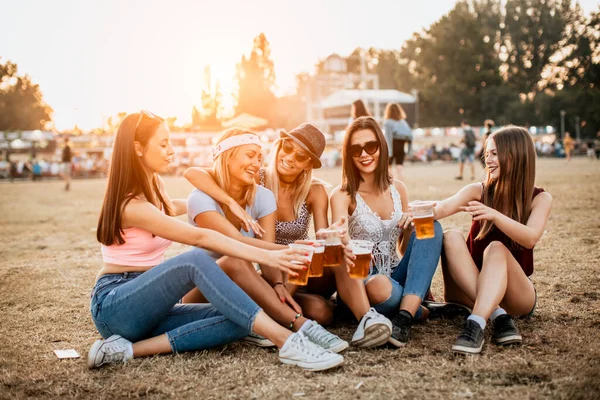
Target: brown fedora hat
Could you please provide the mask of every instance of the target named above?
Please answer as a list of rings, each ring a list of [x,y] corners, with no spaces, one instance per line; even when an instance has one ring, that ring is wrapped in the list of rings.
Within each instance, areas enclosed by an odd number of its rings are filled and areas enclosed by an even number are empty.
[[[326,142],[325,136],[318,128],[313,125],[308,123],[304,123],[290,131],[291,132],[280,131],[280,138],[288,138],[292,140],[297,144],[308,154],[309,154],[313,161],[313,168],[319,168],[322,166],[320,158],[325,148]]]

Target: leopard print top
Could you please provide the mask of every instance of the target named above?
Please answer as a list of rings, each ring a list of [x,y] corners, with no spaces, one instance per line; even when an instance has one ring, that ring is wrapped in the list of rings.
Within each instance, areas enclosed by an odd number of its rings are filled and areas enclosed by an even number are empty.
[[[309,234],[308,234],[311,216],[306,200],[302,205],[299,212],[298,218],[292,221],[276,221],[275,230],[276,236],[275,243],[283,245],[287,245],[296,241],[297,240],[309,240]],[[261,186],[265,186],[265,170],[261,169],[259,173],[260,178],[259,182]]]

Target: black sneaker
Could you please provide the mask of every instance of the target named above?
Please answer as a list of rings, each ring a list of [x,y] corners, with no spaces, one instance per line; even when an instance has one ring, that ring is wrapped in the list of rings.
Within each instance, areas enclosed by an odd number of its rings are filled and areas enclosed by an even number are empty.
[[[462,332],[457,338],[452,347],[452,351],[456,353],[467,354],[477,354],[481,352],[484,342],[484,333],[479,324],[472,320],[466,319]]]
[[[522,341],[522,337],[514,323],[513,318],[507,314],[503,314],[494,319],[493,324],[493,340],[499,345],[520,344]]]
[[[410,332],[413,322],[413,317],[408,311],[404,310],[400,310],[391,320],[392,324],[392,332],[388,340],[388,342],[397,347],[401,347],[407,344]]]
[[[421,304],[429,310],[429,319],[454,319],[458,317],[466,318],[471,314],[471,310],[466,306],[456,303],[445,303],[425,301]]]

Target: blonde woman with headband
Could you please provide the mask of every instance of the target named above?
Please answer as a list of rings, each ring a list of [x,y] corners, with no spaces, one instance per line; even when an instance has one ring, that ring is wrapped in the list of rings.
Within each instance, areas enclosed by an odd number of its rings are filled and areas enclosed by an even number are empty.
[[[170,199],[159,175],[168,171],[174,151],[170,141],[170,132],[163,119],[149,112],[129,114],[121,124],[116,135],[107,188],[98,223],[97,238],[101,245],[103,264],[92,291],[90,308],[92,319],[103,340],[96,340],[88,353],[88,368],[97,368],[106,364],[123,363],[138,357],[205,349],[236,341],[254,332],[270,339],[279,347],[279,361],[311,370],[321,370],[331,368],[343,362],[343,358],[312,343],[301,333],[293,333],[276,323],[243,291],[225,274],[203,248],[292,273],[298,266],[291,262],[303,260],[298,250],[287,249],[267,251],[239,242],[212,230],[193,227],[174,218],[187,212],[185,200]],[[180,299],[194,287],[199,288],[208,301],[203,304],[178,304]],[[164,253],[173,241],[196,246],[191,250],[165,261]]]
[[[214,168],[210,173],[219,189],[234,201],[220,203],[207,192],[197,189],[192,192],[188,199],[188,220],[193,225],[214,230],[244,243],[270,250],[279,250],[287,248],[287,244],[275,244],[275,224],[277,216],[277,205],[275,197],[271,191],[255,183],[255,176],[259,173],[262,163],[261,141],[254,132],[234,128],[226,131],[219,138],[213,152]],[[256,272],[252,264],[238,257],[225,257],[221,254],[215,252],[210,254],[230,277],[275,320],[295,331],[301,331],[311,342],[334,352],[339,352],[348,347],[348,343],[328,332],[317,322],[307,318],[302,313],[302,309],[294,301],[284,285],[284,275],[278,270],[265,265],[261,265],[262,276]],[[255,238],[254,232],[240,222],[233,214],[232,209],[233,205],[243,208],[250,221],[265,228],[261,233],[260,238]],[[199,291],[195,290],[184,299],[185,302],[197,302],[201,300]],[[264,343],[257,337],[259,344]]]
[[[321,167],[320,159],[326,144],[325,136],[319,129],[310,124],[303,124],[288,132],[280,132],[280,139],[275,142],[270,153],[268,166],[257,173],[257,181],[275,194],[277,209],[274,227],[272,221],[256,223],[256,218],[247,214],[235,201],[225,189],[212,178],[213,173],[199,168],[190,168],[184,175],[195,186],[203,190],[220,203],[228,205],[234,219],[247,229],[252,229],[258,234],[272,241],[273,231],[275,243],[285,245],[300,240],[308,240],[311,218],[317,238],[318,231],[328,227],[328,197],[323,182],[312,177],[313,169]],[[359,322],[358,327],[352,338],[352,344],[363,347],[372,347],[386,343],[391,331],[391,322],[370,307],[364,283],[350,278],[345,265],[339,267],[325,268],[323,278],[310,278],[308,284],[300,293],[295,285],[284,284],[283,275],[276,270],[273,275],[266,274],[265,278],[273,285],[281,300],[288,302],[297,310],[302,309],[305,315],[323,324],[331,323],[333,319],[333,304],[328,299],[337,291],[339,296],[350,309]],[[331,226],[338,229],[345,224],[345,220],[341,220]],[[289,294],[294,294],[293,300]],[[342,229],[340,235],[345,233]]]

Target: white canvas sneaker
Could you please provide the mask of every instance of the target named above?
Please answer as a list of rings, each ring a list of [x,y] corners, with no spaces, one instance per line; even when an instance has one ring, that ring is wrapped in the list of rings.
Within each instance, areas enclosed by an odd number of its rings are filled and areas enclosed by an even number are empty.
[[[116,363],[124,363],[133,357],[132,343],[118,335],[113,335],[105,340],[97,340],[92,346],[88,354],[88,358],[87,365],[89,369],[97,368],[105,364]]]
[[[374,308],[370,308],[368,312],[363,316],[352,338],[351,343],[356,346],[365,348],[376,347],[387,343],[392,331],[392,324],[390,320],[377,312]]]
[[[248,336],[243,339],[244,342],[250,343],[263,348],[275,347],[275,344],[270,340],[264,337],[253,332],[251,332]]]
[[[349,344],[337,336],[329,332],[315,321],[308,321],[304,324],[309,324],[305,329],[304,325],[301,329],[302,333],[313,343],[325,349],[335,353],[339,353],[348,348]]]
[[[287,339],[283,346],[279,351],[279,358],[282,363],[291,365],[295,365],[310,371],[320,371],[329,369],[340,365],[344,360],[343,356],[324,349],[313,343],[301,332],[295,332]]]

